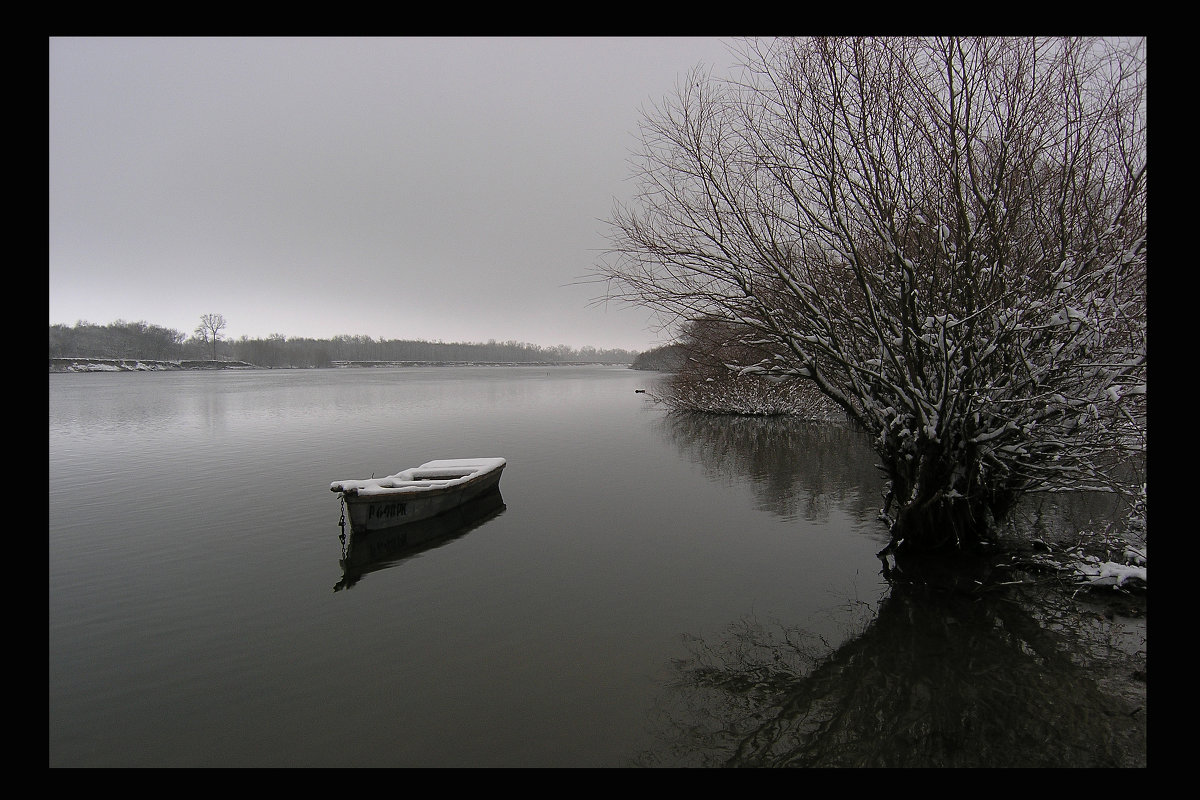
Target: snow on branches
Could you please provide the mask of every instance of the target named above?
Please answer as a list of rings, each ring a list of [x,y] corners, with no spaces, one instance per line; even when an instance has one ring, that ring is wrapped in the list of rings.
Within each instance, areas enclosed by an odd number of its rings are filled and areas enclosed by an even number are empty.
[[[1144,42],[1120,49],[1081,39],[820,38],[746,43],[742,78],[726,79],[696,73],[645,118],[636,175],[643,188],[634,206],[614,212],[611,260],[600,268],[622,298],[722,331],[729,371],[805,382],[871,433],[892,487],[885,509],[895,539],[930,547],[976,540],[1030,490],[1120,489],[1139,479],[1123,472],[1145,450],[1146,344],[1146,215]]]

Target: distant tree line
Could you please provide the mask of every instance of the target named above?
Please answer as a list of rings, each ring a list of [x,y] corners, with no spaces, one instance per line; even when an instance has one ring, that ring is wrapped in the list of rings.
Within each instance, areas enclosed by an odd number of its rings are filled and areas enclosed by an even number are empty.
[[[631,364],[633,369],[668,372],[673,372],[681,368],[686,360],[686,354],[681,343],[673,343],[660,346],[638,354]]]
[[[90,358],[140,358],[150,360],[176,360],[184,358],[206,358],[201,348],[185,346],[186,336],[180,332],[144,322],[127,322],[120,320],[104,326],[81,321],[73,327],[61,324],[49,325],[49,354],[51,358],[67,357]]]
[[[261,367],[284,368],[328,367],[340,361],[372,362],[393,361],[467,361],[524,363],[573,361],[631,363],[639,353],[622,349],[572,348],[564,344],[548,347],[514,341],[475,343],[449,343],[438,341],[385,339],[362,335],[339,335],[328,340],[272,334],[265,339],[214,340],[213,336],[191,335],[147,323],[120,320],[104,325],[80,321],[73,326],[54,324],[49,327],[49,358],[108,358],[162,360],[184,360],[223,359],[242,361]]]

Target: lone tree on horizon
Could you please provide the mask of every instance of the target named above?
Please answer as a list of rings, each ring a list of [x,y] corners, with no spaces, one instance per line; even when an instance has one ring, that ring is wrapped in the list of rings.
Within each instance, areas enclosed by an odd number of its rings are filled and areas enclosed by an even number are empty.
[[[1147,209],[1145,40],[909,37],[748,40],[740,49],[742,72],[723,79],[697,68],[664,103],[645,111],[634,168],[640,194],[612,214],[609,252],[598,266],[614,297],[653,308],[679,323],[707,320],[731,332],[730,350],[747,354],[726,365],[734,373],[810,382],[868,433],[886,474],[884,508],[893,547],[904,551],[967,545],[986,538],[1026,492],[1089,489],[1137,492],[1118,472],[1145,455]]]
[[[202,341],[210,344],[212,352],[212,360],[217,360],[217,346],[222,330],[228,325],[222,314],[210,314],[202,315],[200,324],[195,330],[196,337]]]

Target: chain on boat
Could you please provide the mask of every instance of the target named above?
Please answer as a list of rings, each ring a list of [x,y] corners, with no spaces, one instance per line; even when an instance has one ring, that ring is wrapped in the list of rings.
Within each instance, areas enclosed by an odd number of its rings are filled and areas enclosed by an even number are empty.
[[[347,555],[347,539],[345,531],[346,520],[345,513],[345,505],[344,496],[340,497],[341,513],[339,524],[340,531],[339,538],[342,548],[342,558],[345,559]]]

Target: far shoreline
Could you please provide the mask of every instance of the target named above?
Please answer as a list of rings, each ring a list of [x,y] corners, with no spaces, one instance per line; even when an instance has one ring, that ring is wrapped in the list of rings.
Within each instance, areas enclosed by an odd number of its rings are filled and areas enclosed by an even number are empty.
[[[461,361],[438,360],[418,361],[340,361],[331,361],[328,366],[298,367],[285,366],[281,367],[262,366],[234,360],[167,360],[124,358],[96,358],[88,357],[66,358],[49,358],[49,373],[188,371],[217,370],[266,370],[410,367],[493,366],[519,366],[542,367],[573,366],[633,366],[628,362],[592,361],[483,361],[479,360]]]

